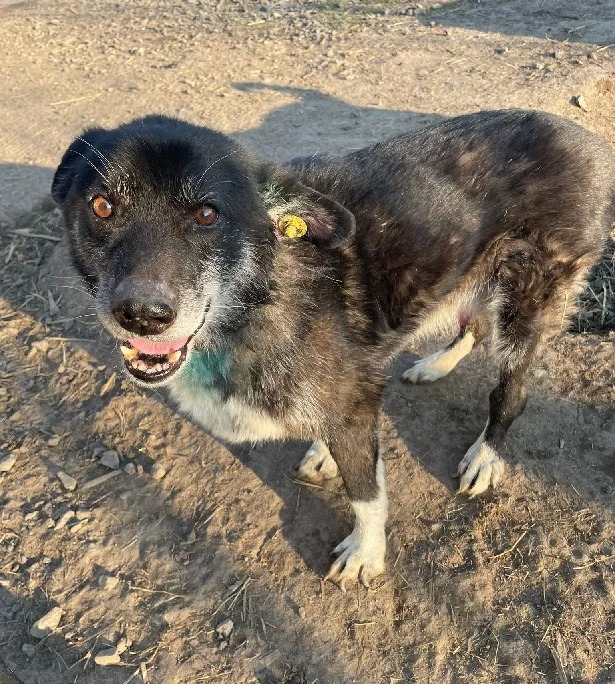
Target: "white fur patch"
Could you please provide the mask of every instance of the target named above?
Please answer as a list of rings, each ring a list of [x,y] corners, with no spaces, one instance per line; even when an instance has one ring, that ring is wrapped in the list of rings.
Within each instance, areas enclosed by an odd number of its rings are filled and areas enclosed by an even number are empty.
[[[364,586],[369,587],[371,581],[385,570],[385,562],[386,540],[385,527],[388,511],[388,499],[386,489],[385,471],[383,462],[380,458],[377,465],[377,481],[379,490],[378,495],[373,501],[365,502],[351,502],[355,515],[355,525],[352,533],[335,548],[333,553],[339,555],[332,565],[325,578],[338,582],[340,587],[344,592],[346,581],[360,581]]]
[[[324,480],[336,478],[338,472],[338,468],[327,446],[324,442],[317,440],[311,446],[299,464],[298,469],[298,476],[306,481],[318,483]]]
[[[472,498],[488,489],[489,485],[496,487],[503,475],[505,467],[504,463],[495,450],[484,441],[485,429],[478,439],[468,450],[458,467],[458,472],[460,479],[459,492],[467,494]]]
[[[423,359],[418,361],[411,367],[403,373],[402,380],[415,384],[420,383],[427,383],[435,381],[445,376],[452,371],[459,362],[472,351],[475,343],[475,337],[471,332],[467,332],[461,339],[449,348],[437,352]]]
[[[283,425],[263,411],[252,408],[244,402],[234,397],[224,400],[221,393],[215,389],[206,387],[200,388],[196,391],[181,382],[181,376],[171,387],[171,394],[178,403],[182,411],[186,412],[196,420],[206,431],[214,436],[229,442],[259,442],[286,438],[287,434]]]

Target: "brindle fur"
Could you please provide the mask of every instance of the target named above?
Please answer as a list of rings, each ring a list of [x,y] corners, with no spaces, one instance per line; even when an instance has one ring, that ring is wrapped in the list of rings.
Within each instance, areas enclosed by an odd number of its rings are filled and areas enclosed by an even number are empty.
[[[564,329],[589,270],[599,258],[615,216],[615,154],[605,143],[572,123],[542,112],[500,111],[458,117],[339,158],[302,158],[281,167],[260,163],[224,135],[162,117],[147,117],[110,132],[94,129],[72,144],[56,174],[52,193],[64,209],[75,264],[96,292],[113,290],[126,277],[163,281],[171,288],[203,298],[201,277],[215,260],[221,292],[233,293],[196,339],[202,353],[225,353],[228,363],[203,390],[223,407],[234,397],[273,421],[287,437],[324,440],[338,465],[352,501],[370,501],[376,497],[377,423],[387,364],[410,340],[436,332],[472,329],[478,341],[487,335],[501,366],[500,383],[491,394],[486,440],[495,450],[525,404],[524,376],[534,354],[546,337]],[[111,230],[95,224],[86,201],[98,191],[111,194],[121,210]],[[205,195],[218,204],[224,223],[209,231],[197,231],[186,217]],[[274,219],[288,212],[301,214],[308,224],[308,235],[300,240],[279,239]]]

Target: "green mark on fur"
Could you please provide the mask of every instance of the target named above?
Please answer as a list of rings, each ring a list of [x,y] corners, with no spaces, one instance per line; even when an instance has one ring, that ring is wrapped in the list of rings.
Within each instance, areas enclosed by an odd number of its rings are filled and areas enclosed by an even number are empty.
[[[229,352],[223,350],[212,352],[193,350],[185,370],[183,376],[190,384],[197,386],[210,386],[222,383],[226,378],[230,365],[231,356]]]

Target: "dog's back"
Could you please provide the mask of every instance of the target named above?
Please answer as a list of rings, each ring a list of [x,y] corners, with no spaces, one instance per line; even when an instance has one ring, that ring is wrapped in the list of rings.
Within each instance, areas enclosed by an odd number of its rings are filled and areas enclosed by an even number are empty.
[[[571,122],[545,113],[511,110],[462,116],[399,137],[352,154],[340,160],[300,160],[297,165],[305,182],[336,198],[357,216],[357,235],[364,261],[389,325],[403,333],[414,332],[433,307],[460,288],[471,288],[476,297],[497,273],[501,282],[510,281],[506,288],[521,289],[530,267],[532,278],[541,280],[540,291],[581,280],[600,254],[615,218],[615,153],[604,141]],[[541,292],[540,299],[548,299],[551,292]],[[517,265],[527,273],[523,278]]]

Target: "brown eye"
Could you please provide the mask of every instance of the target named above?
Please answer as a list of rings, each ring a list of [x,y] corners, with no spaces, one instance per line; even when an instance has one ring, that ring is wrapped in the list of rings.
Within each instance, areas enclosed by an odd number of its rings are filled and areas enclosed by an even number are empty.
[[[195,219],[197,223],[203,226],[210,226],[215,223],[218,217],[218,213],[214,207],[210,205],[206,204],[200,207],[197,211],[195,215]]]
[[[99,195],[93,198],[91,206],[93,211],[97,217],[105,219],[110,217],[113,213],[113,206],[103,195]]]

